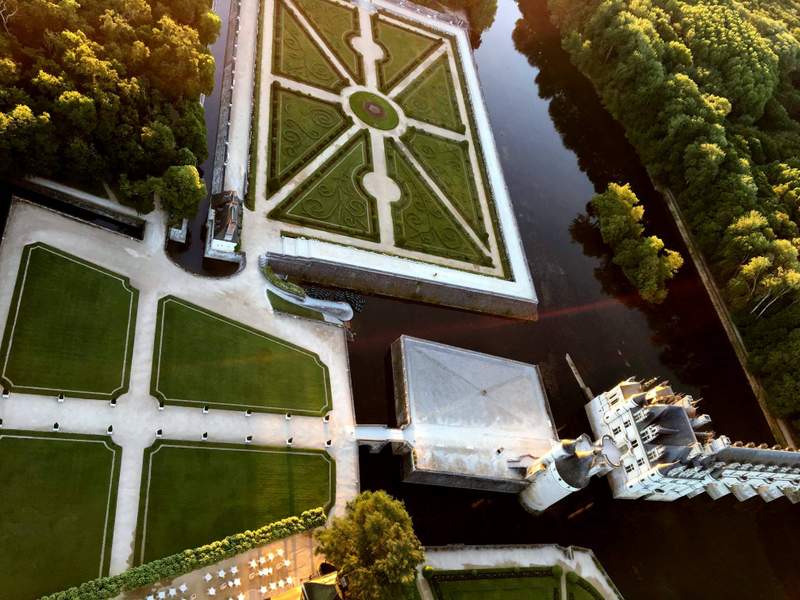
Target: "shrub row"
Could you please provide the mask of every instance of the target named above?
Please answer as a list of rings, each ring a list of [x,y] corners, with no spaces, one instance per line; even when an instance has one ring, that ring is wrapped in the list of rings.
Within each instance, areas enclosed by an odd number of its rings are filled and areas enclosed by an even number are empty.
[[[263,51],[264,5],[260,3],[257,24],[256,48],[255,71],[252,101],[253,109],[251,120],[249,159],[247,178],[247,190],[244,201],[244,206],[250,210],[255,210],[256,200],[256,183],[258,160],[258,145],[259,137],[258,133],[260,112],[261,70]]]
[[[304,512],[298,517],[291,517],[270,524],[255,530],[238,533],[200,547],[183,551],[130,569],[118,575],[93,580],[67,590],[43,597],[39,600],[97,600],[113,598],[123,592],[154,584],[162,580],[175,578],[200,568],[205,567],[260,546],[325,525],[327,516],[321,507]]]
[[[296,297],[301,300],[306,297],[306,293],[303,287],[280,277],[271,268],[268,264],[262,267],[262,272],[268,281],[276,287]]]

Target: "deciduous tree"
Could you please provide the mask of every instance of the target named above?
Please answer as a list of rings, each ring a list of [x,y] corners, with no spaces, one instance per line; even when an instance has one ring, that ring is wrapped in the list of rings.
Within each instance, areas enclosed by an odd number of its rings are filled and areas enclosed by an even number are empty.
[[[335,519],[329,527],[317,532],[318,552],[325,555],[326,559],[337,567],[339,576],[345,578],[347,583],[347,597],[356,600],[401,600],[406,597],[408,588],[414,584],[417,565],[425,559],[420,543],[413,530],[412,522],[403,504],[382,491],[363,493],[347,504],[345,517]]]

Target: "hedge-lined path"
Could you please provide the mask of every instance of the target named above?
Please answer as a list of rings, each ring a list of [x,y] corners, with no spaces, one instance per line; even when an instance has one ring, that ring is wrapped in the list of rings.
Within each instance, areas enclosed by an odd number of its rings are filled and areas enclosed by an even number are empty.
[[[108,402],[68,398],[61,404],[54,398],[13,393],[9,399],[0,399],[0,414],[5,428],[50,431],[54,422],[59,422],[62,431],[103,435],[112,424],[114,442],[123,448],[110,571],[111,575],[124,571],[131,563],[138,508],[143,451],[154,442],[156,429],[162,429],[165,438],[199,441],[203,432],[208,432],[210,441],[242,443],[246,435],[254,435],[253,444],[281,446],[291,435],[295,447],[323,449],[326,440],[332,440],[331,455],[336,461],[336,503],[332,512],[341,514],[345,503],[358,492],[358,452],[353,435],[354,418],[347,362],[346,341],[342,329],[297,319],[273,315],[265,302],[265,284],[254,260],[239,276],[223,280],[210,280],[191,275],[173,264],[164,253],[164,215],[149,214],[145,240],[141,242],[74,221],[28,203],[15,202],[11,209],[0,254],[0,323],[6,320],[23,246],[38,240],[128,277],[140,293],[129,389],[112,408]],[[239,411],[213,410],[204,415],[201,409],[168,406],[162,411],[149,392],[158,299],[172,293],[215,312],[315,352],[329,369],[333,407],[329,424],[320,418],[295,416],[288,422],[282,414],[257,413],[249,417]],[[224,354],[224,347],[196,350]]]

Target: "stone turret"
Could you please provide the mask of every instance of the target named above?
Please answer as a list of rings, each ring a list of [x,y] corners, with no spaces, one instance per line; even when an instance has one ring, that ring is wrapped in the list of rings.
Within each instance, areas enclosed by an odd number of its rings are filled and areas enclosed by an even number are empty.
[[[687,395],[676,394],[667,383],[641,382],[629,378],[590,401],[585,407],[595,436],[610,436],[614,444],[622,450],[620,464],[609,472],[608,477],[615,498],[670,501],[684,496],[692,497],[705,492],[714,499],[731,494],[741,501],[757,496],[768,502],[784,496],[794,503],[800,501],[800,451],[765,445],[733,443],[725,436],[716,437],[713,431],[705,430],[711,423],[710,416],[696,413],[698,401]]]
[[[571,493],[586,487],[593,476],[606,474],[619,464],[620,452],[608,435],[593,443],[588,435],[584,434],[573,440],[562,440],[553,446],[549,452],[532,462],[526,467],[525,478],[530,484],[520,493],[520,500],[524,507],[533,512],[541,512]]]

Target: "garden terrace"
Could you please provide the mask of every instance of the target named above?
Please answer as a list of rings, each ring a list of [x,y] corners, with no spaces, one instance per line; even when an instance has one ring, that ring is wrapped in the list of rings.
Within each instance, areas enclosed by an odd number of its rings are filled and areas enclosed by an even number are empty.
[[[255,529],[271,522],[321,506],[328,511],[335,501],[335,462],[325,451],[266,447],[247,445],[162,440],[145,450],[134,562],[138,564],[219,539],[236,532]]]
[[[159,302],[154,353],[151,393],[164,404],[266,412],[289,412],[300,415],[323,415],[331,409],[330,387],[327,367],[320,360],[317,354],[255,329],[169,295]]]
[[[269,259],[279,270],[317,281],[489,312],[532,318],[535,314],[536,297],[524,257],[477,82],[466,33],[456,27],[377,0],[361,6],[341,0],[280,0],[263,5],[256,97],[259,105],[253,135],[268,141],[253,150],[260,155],[249,163],[258,171],[248,179],[256,188],[256,210],[266,212],[266,221],[251,231],[267,242]]]
[[[0,430],[0,550],[0,595],[13,590],[13,598],[36,598],[42,594],[108,574],[121,455],[121,449],[107,437],[87,435],[8,430]]]
[[[116,398],[127,391],[137,310],[138,292],[131,287],[127,278],[50,246],[40,243],[27,245],[23,250],[11,306],[6,323],[1,355],[3,360],[2,384],[11,390],[34,394],[53,395],[63,394],[75,397],[98,399]]]
[[[590,583],[572,571],[563,576],[563,570],[560,566],[548,567],[504,568],[479,570],[441,571],[434,570],[428,580],[436,600],[603,600],[604,596]]]

